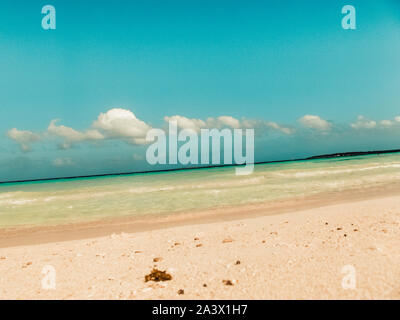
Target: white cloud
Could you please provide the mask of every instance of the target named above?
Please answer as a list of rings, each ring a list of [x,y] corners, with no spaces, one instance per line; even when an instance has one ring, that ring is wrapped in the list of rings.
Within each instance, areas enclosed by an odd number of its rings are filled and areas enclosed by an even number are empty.
[[[50,122],[48,127],[47,132],[50,136],[56,136],[61,138],[65,141],[61,145],[62,148],[69,148],[72,144],[85,141],[89,141],[100,140],[104,139],[104,136],[97,130],[90,129],[83,132],[78,131],[72,128],[62,125],[57,125],[57,122],[59,122],[59,119],[55,119]]]
[[[316,115],[305,115],[298,120],[304,127],[318,130],[322,131],[326,131],[331,129],[331,123],[323,119]]]
[[[216,128],[218,129],[223,128],[227,128],[238,129],[242,127],[243,126],[238,119],[236,119],[230,116],[221,116],[217,118],[208,118],[206,122],[208,128]]]
[[[59,119],[55,119],[51,121],[45,133],[41,135],[28,131],[22,131],[15,128],[8,131],[7,136],[19,143],[24,152],[30,150],[30,143],[40,140],[42,138],[50,139],[54,137],[61,139],[62,141],[59,146],[64,149],[68,149],[74,144],[87,141],[99,141],[107,139],[123,139],[129,143],[138,144],[146,144],[146,133],[151,127],[147,124],[139,119],[129,110],[114,108],[105,113],[101,113],[93,123],[91,128],[84,131],[80,131],[64,125],[58,125]]]
[[[198,119],[190,119],[183,116],[177,115],[175,115],[170,117],[166,116],[164,118],[164,122],[169,122],[176,121],[177,125],[179,129],[190,129],[199,132],[201,128],[206,128],[207,126],[205,122],[205,121]]]
[[[7,132],[7,136],[18,143],[23,151],[27,151],[31,150],[31,143],[35,142],[40,140],[40,135],[37,134],[30,131],[28,131],[18,130],[17,128],[13,128]]]
[[[380,120],[380,125],[385,127],[389,127],[393,125],[393,122],[390,120],[382,120],[381,122]]]
[[[134,113],[129,110],[119,108],[115,108],[110,110],[105,113],[101,113],[98,118],[93,124],[93,128],[97,129],[102,131],[107,138],[120,138],[125,139],[131,143],[136,144],[145,144],[146,142],[145,138],[147,133],[152,127],[140,120],[136,117]]]
[[[217,120],[221,125],[230,127],[236,129],[240,128],[241,126],[240,121],[230,116],[221,116],[217,118]]]
[[[354,129],[372,129],[376,127],[377,125],[376,121],[370,120],[365,119],[363,115],[362,117],[361,115],[357,117],[357,121],[355,123],[351,123],[350,126]]]
[[[200,119],[191,118],[191,119],[183,116],[177,115],[169,117],[168,116],[164,117],[165,122],[176,121],[179,129],[190,129],[200,133],[200,129],[204,129],[208,128],[210,129],[217,128],[215,129],[228,128],[237,129],[243,127],[239,120],[234,118],[230,116],[222,116],[215,118],[211,117],[206,119],[205,121]]]
[[[168,117],[163,117],[166,122],[172,121],[176,121],[178,128],[183,129],[191,129],[199,133],[201,129],[214,129],[212,128],[220,129],[224,128],[239,129],[266,129],[273,130],[281,132],[285,134],[292,134],[294,131],[294,129],[287,127],[282,126],[274,122],[272,122],[254,119],[247,119],[239,120],[233,117],[229,116],[222,116],[215,118],[211,117],[206,120],[196,119],[191,119],[178,115]]]
[[[393,119],[397,122],[400,122],[400,116],[397,116]]]
[[[270,128],[279,131],[288,135],[294,133],[294,129],[288,127],[284,127],[280,125],[275,122],[267,122],[266,125]]]

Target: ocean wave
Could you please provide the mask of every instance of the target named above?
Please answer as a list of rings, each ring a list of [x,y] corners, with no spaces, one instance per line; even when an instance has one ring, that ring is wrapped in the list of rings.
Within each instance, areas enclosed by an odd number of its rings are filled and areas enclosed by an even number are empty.
[[[292,173],[277,172],[271,173],[277,176],[291,178],[291,177],[295,178],[310,177],[328,175],[334,175],[346,173],[353,173],[358,172],[375,170],[391,168],[400,168],[400,163],[391,163],[393,164],[382,165],[378,165],[365,167],[361,167],[344,169],[334,169],[328,168],[324,170],[318,170],[308,169],[307,171],[303,171]]]
[[[17,192],[12,192],[0,193],[0,200],[2,199],[6,199],[18,196],[24,194],[24,192],[20,191],[15,191]]]
[[[16,206],[30,204],[38,201],[38,199],[10,199],[8,200],[4,200],[0,201],[0,205],[9,205]]]

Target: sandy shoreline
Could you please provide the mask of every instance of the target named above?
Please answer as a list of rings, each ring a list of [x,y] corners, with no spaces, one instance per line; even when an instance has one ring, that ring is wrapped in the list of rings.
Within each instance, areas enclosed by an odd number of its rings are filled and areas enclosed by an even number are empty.
[[[288,213],[342,203],[349,203],[366,199],[377,199],[392,196],[400,195],[400,186],[389,188],[370,188],[349,190],[345,192],[329,193],[324,194],[320,193],[312,196],[277,200],[273,202],[249,204],[239,206],[215,208],[202,211],[185,212],[168,215],[150,215],[146,217],[136,217],[132,216],[113,218],[82,222],[43,226],[27,226],[8,228],[0,228],[0,248],[76,240],[107,236],[113,233],[133,233],[156,230],[174,227],[217,222],[232,221],[241,219]]]
[[[390,196],[384,198],[356,201],[287,213],[227,221],[180,226],[143,232],[114,234],[103,237],[0,249],[0,299],[235,299],[400,299],[400,196]],[[173,280],[162,282],[144,282],[145,277],[155,266],[170,273]],[[56,290],[48,290],[42,287],[43,269],[49,266],[56,271]],[[349,276],[349,266],[355,273],[355,289],[347,289],[342,286],[343,277]],[[177,294],[181,289],[185,294]]]

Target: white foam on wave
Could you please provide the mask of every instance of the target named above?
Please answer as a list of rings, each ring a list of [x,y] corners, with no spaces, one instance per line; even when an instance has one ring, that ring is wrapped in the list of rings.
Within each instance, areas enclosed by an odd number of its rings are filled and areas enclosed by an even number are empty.
[[[15,191],[17,192],[10,192],[0,193],[0,199],[7,199],[13,197],[19,196],[20,195],[24,193],[20,191]]]
[[[0,205],[18,205],[16,206],[30,204],[38,201],[38,199],[14,199],[10,200],[6,200],[0,201]]]
[[[392,163],[385,165],[379,165],[364,167],[360,167],[345,169],[330,169],[328,168],[324,170],[319,170],[309,169],[306,171],[295,172],[295,173],[274,172],[273,175],[291,178],[289,177],[299,178],[306,177],[310,177],[326,175],[334,175],[348,173],[353,173],[358,172],[375,170],[391,168],[400,168],[400,163]]]

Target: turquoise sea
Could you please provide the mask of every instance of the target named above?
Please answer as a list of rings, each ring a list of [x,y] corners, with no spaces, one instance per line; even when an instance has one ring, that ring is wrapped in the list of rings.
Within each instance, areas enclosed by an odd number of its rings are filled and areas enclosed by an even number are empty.
[[[388,154],[287,162],[256,165],[253,174],[246,176],[236,176],[234,167],[197,169],[167,172],[138,174],[89,178],[6,184],[0,185],[0,227],[54,224],[93,220],[110,217],[158,215],[190,212],[223,206],[235,206],[256,203],[263,203],[276,200],[315,195],[324,193],[391,186],[400,181],[400,153]]]

